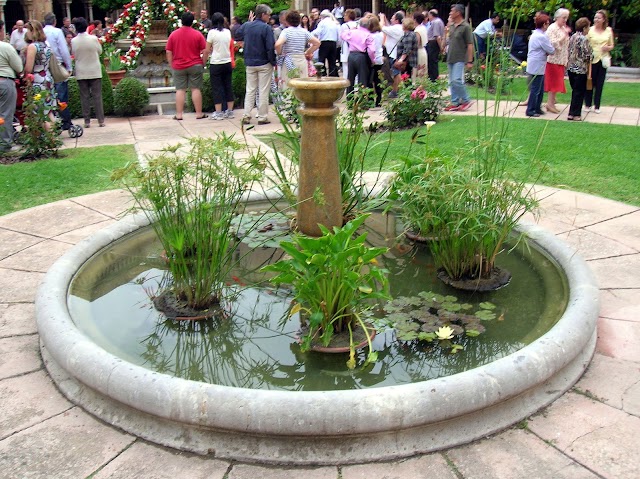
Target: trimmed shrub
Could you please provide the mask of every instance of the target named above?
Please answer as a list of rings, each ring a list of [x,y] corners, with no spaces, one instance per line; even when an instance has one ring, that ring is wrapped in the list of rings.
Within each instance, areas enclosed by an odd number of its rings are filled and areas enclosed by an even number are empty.
[[[78,81],[74,76],[68,79],[69,101],[69,107],[72,119],[82,118],[82,113],[79,90]],[[113,88],[106,72],[106,68],[102,65],[102,77],[101,81],[103,106],[105,115],[112,115],[114,111],[113,100]],[[95,113],[92,107],[92,117],[95,117]]]
[[[101,81],[102,97],[104,113],[106,115],[112,115],[114,111],[113,100],[113,88],[107,74],[107,71],[104,65],[102,65],[102,74]]]
[[[244,59],[240,56],[236,56],[236,66],[233,71],[232,84],[235,100],[235,105],[241,107],[244,105],[244,101],[246,89],[246,72]]]
[[[141,82],[134,78],[129,77],[122,80],[115,88],[113,105],[115,114],[121,116],[141,116],[145,107],[149,104],[149,94],[146,88]]]
[[[202,110],[204,112],[210,112],[214,111],[214,104],[209,72],[203,75],[203,86],[201,91],[202,95],[202,103],[203,101]],[[190,90],[187,90],[186,105],[186,109],[189,111],[195,111],[192,99]]]

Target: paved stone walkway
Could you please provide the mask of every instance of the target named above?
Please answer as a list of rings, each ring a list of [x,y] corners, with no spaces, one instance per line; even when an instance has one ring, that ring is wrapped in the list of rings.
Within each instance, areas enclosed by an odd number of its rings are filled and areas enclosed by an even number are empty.
[[[599,282],[601,299],[597,352],[586,374],[575,387],[546,409],[513,428],[464,446],[394,462],[314,468],[289,468],[237,463],[174,451],[145,442],[93,418],[64,398],[49,379],[40,356],[33,304],[36,288],[51,264],[81,239],[114,222],[130,202],[126,193],[119,190],[70,199],[0,217],[0,425],[0,478],[172,478],[176,477],[221,479],[262,478],[349,479],[374,478],[483,478],[640,478],[640,284],[640,208],[580,193],[543,188],[541,224],[574,246],[591,266]],[[149,153],[184,136],[209,135],[216,131],[238,132],[238,121],[195,121],[194,115],[186,115],[182,123],[163,116],[126,119],[107,118],[107,128],[91,128],[78,140],[65,139],[65,147],[134,142],[140,154]],[[265,133],[276,130],[276,123],[257,127],[250,132]],[[615,123],[627,121],[613,109],[608,122]],[[640,110],[634,111],[636,124]]]

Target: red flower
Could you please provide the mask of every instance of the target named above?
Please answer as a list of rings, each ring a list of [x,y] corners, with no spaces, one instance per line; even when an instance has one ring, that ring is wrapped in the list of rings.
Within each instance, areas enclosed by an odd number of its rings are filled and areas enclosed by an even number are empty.
[[[409,74],[407,73],[403,73],[401,76],[401,80],[403,81],[407,81],[405,80],[409,79]]]
[[[487,69],[486,68],[486,64],[485,66],[484,64],[479,67],[483,70]]]
[[[132,52],[129,52],[129,57],[133,59],[134,57],[135,59],[136,53],[134,51],[130,51]]]

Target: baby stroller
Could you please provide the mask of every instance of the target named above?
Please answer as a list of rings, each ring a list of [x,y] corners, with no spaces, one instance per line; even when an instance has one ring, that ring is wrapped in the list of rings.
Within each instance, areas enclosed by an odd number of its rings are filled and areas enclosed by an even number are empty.
[[[16,108],[14,116],[14,127],[15,131],[14,136],[14,142],[20,144],[21,137],[24,127],[25,129],[24,118],[24,112],[22,108],[25,98],[25,94],[24,90],[25,80],[21,78],[16,80],[17,99],[16,104]],[[82,136],[84,132],[81,126],[72,124],[68,130],[68,133],[71,138],[78,138]],[[54,111],[54,116],[59,120],[59,115],[58,110]]]

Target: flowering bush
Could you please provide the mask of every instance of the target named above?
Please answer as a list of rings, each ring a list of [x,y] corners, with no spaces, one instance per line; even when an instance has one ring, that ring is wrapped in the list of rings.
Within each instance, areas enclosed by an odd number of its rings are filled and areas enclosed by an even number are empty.
[[[62,142],[59,136],[60,133],[58,124],[55,122],[50,123],[50,130],[45,129],[45,123],[51,120],[45,112],[45,99],[42,94],[31,86],[31,82],[27,81],[22,88],[25,96],[22,108],[24,115],[24,126],[19,137],[19,142],[23,146],[24,150],[21,156],[24,158],[35,158],[55,156]],[[63,110],[67,107],[66,103],[59,104],[59,109]]]
[[[129,70],[136,67],[139,55],[144,47],[151,25],[152,19],[167,19],[169,31],[173,31],[181,26],[180,18],[183,13],[189,11],[182,0],[171,1],[167,0],[133,0],[123,6],[123,10],[114,24],[110,32],[100,39],[103,43],[112,44],[128,30],[125,38],[132,39],[132,43],[127,52],[119,58]],[[201,23],[195,21],[193,26],[206,35],[208,31]]]
[[[390,99],[388,103],[384,106],[384,116],[386,117],[388,125],[391,129],[401,129],[423,124],[427,121],[435,121],[444,107],[445,101],[441,94],[446,86],[445,81],[439,80],[436,82],[432,82],[427,79],[418,79],[414,85],[406,82],[402,83],[398,91],[398,95],[396,99]]]

